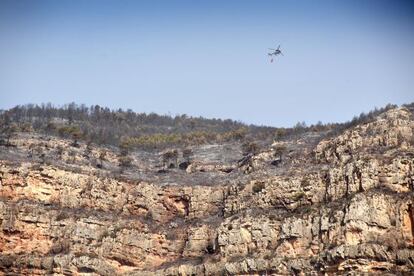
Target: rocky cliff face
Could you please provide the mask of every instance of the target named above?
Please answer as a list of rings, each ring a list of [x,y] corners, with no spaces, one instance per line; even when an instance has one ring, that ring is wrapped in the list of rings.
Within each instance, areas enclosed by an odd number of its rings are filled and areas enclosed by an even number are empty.
[[[306,143],[304,138],[284,142],[287,150],[282,159],[275,157],[276,144],[239,162],[232,160],[210,162],[201,153],[185,171],[177,169],[159,172],[150,157],[137,154],[134,158],[135,169],[113,175],[109,170],[115,163],[115,154],[109,148],[104,168],[97,168],[88,163],[90,156],[98,155],[100,149],[96,147],[88,155],[82,154],[86,145],[71,150],[68,141],[37,135],[19,135],[15,140],[16,148],[2,150],[0,165],[0,268],[3,274],[112,275],[262,275],[376,273],[414,272],[414,205],[413,200],[414,122],[412,113],[403,107],[382,114],[375,121],[349,129],[338,135],[320,140],[316,145]],[[46,156],[52,155],[60,147],[65,149],[58,162],[46,162],[27,158],[34,147],[41,145]]]

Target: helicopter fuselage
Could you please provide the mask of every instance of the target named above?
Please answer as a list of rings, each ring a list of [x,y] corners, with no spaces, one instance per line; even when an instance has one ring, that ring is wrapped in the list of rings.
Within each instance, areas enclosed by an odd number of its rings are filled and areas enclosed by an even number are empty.
[[[276,56],[277,55],[281,54],[281,51],[279,50],[275,50],[275,51],[268,54],[269,56],[274,55]]]

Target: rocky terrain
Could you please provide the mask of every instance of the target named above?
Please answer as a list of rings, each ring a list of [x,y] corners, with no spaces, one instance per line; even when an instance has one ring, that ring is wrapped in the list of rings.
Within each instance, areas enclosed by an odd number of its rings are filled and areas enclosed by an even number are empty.
[[[132,165],[119,171],[116,148],[82,144],[73,147],[72,141],[35,133],[20,133],[11,139],[14,146],[0,147],[0,273],[7,275],[264,275],[375,274],[411,274],[414,270],[414,163],[414,115],[408,108],[400,107],[381,114],[372,121],[349,128],[337,134],[308,133],[265,146],[259,151],[243,156],[240,144],[235,142],[192,147],[192,161],[182,166],[182,150],[178,150],[179,164],[167,166],[161,162],[162,152],[135,151],[131,154]],[[103,149],[106,153],[98,167],[96,161]]]

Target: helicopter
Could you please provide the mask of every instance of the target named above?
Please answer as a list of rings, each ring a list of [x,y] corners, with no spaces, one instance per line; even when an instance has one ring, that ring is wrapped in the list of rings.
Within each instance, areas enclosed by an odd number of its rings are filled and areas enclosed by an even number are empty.
[[[278,55],[282,55],[283,57],[283,54],[281,50],[280,49],[280,45],[276,48],[278,49],[267,48],[273,52],[268,53],[268,56],[271,57],[274,55],[276,57]],[[273,58],[271,58],[271,62],[273,62]]]

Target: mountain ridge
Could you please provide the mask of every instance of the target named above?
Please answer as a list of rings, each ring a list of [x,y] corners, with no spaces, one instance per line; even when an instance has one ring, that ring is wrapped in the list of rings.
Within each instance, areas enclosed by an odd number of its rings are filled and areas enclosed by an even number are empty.
[[[367,120],[353,123],[328,135],[323,131],[307,131],[262,143],[259,137],[226,141],[191,144],[184,147],[170,147],[147,150],[102,145],[40,133],[16,131],[0,149],[0,219],[2,230],[0,234],[0,268],[6,274],[14,274],[151,275],[240,275],[265,274],[280,275],[326,273],[330,275],[360,273],[410,273],[414,268],[414,212],[413,207],[414,119],[412,105],[388,109]]]

